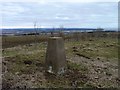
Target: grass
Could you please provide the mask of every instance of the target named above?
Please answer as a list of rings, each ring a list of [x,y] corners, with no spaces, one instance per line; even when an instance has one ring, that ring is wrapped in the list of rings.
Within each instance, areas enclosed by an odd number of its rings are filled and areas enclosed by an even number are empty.
[[[45,58],[40,56],[41,55],[39,52],[38,54],[34,54],[26,55],[22,54],[20,55],[16,55],[16,56],[12,58],[7,58],[10,60],[8,66],[8,72],[13,74],[14,75],[20,75],[27,74],[25,75],[35,74],[36,72],[40,73],[38,72],[42,72],[41,71],[40,67],[44,68],[44,62]],[[49,74],[44,74],[46,78],[47,82],[46,83],[46,87],[52,88],[53,87],[62,87],[71,86],[72,81],[73,81],[76,79],[71,75],[76,74],[75,78],[76,77],[77,79],[79,74],[82,77],[87,73],[87,68],[83,65],[77,64],[70,62],[67,63],[68,67],[68,72],[63,76],[57,76]],[[79,86],[85,84],[86,81],[80,82],[78,83],[81,84],[77,86]],[[26,61],[28,62],[32,62],[31,64],[27,64],[23,63]],[[39,85],[37,86],[38,88],[42,86],[38,86],[42,83],[40,82],[38,82]],[[78,78],[78,81],[82,81],[81,78],[82,79],[81,77],[79,80]],[[42,54],[43,56],[43,53]]]
[[[11,48],[6,49],[4,50],[4,54],[2,54],[6,57],[5,60],[10,62],[7,64],[8,70],[8,72],[14,75],[20,75],[27,74],[25,75],[33,74],[37,72],[41,72],[41,68],[44,68],[45,55],[45,51],[46,49],[45,44],[41,44],[41,47],[34,48],[34,45],[28,48],[27,49],[27,52],[33,51],[33,52],[37,50],[39,51],[35,53],[29,53],[29,54],[24,52],[24,49],[26,49],[26,47],[24,46],[22,46],[23,48],[18,50],[16,50],[16,48],[11,49]],[[72,75],[75,74],[81,75],[82,73],[83,77],[86,71],[87,73],[85,66],[76,64],[69,62],[68,63],[68,70],[73,72],[69,72],[65,74],[69,77],[67,79],[66,76],[57,76],[45,74],[46,80],[47,80],[46,85],[46,87],[62,87],[71,86],[72,81],[74,81],[74,79]],[[38,82],[39,85],[36,87],[42,87],[40,86],[41,82]],[[25,64],[25,62],[31,62],[31,64]],[[77,72],[77,73],[73,71],[73,70],[77,70]],[[78,72],[79,71],[84,71],[82,72]],[[82,84],[86,82],[86,81],[82,83]],[[78,77],[77,75],[76,78]],[[73,78],[72,80],[70,79]],[[39,44],[37,45],[39,46]]]
[[[113,38],[115,39],[109,38],[101,38],[99,39],[92,39],[95,41],[88,41],[90,40],[82,41],[82,40],[78,42],[67,42],[66,41],[65,46],[70,49],[66,49],[67,55],[69,56],[73,56],[77,53],[84,55],[91,58],[101,57],[108,58],[118,58],[118,47],[119,47],[117,39]],[[75,49],[73,49],[73,47],[78,47]],[[72,51],[75,50],[76,50],[76,52]]]
[[[20,45],[28,44],[32,43],[41,42],[47,41],[48,37],[48,36],[43,35],[41,36],[37,36],[37,37],[33,35],[29,35],[31,36],[3,36],[2,39],[2,47],[5,48],[12,47]]]
[[[77,42],[79,41],[70,42],[66,41],[65,44],[67,58],[68,56],[69,58],[74,56],[77,54],[75,53],[80,54],[81,54],[86,56],[92,58],[102,57],[110,59],[114,58],[118,58],[118,54],[117,50],[118,48],[117,39],[114,39],[103,38],[99,39],[95,40],[95,39],[92,41],[87,40],[85,41],[81,41]],[[15,59],[15,63],[11,64],[14,65],[10,67],[13,69],[10,69],[14,72],[18,71],[18,72],[23,69],[24,71],[26,68],[26,67],[23,63],[23,62],[28,60],[29,61],[33,62],[33,64],[29,66],[34,67],[36,66],[34,65],[36,61],[44,63],[46,50],[46,44],[42,43],[37,43],[39,44],[34,44],[30,46],[26,45],[14,47],[12,48],[8,48],[4,49],[3,56],[6,57],[14,57]],[[84,70],[85,69],[84,66],[80,67],[79,65],[75,64],[71,63],[73,64],[68,63],[68,66],[72,67],[74,69],[80,68]],[[77,52],[72,51],[74,50],[73,47],[78,47],[76,48]]]
[[[6,62],[2,61],[7,64],[8,69],[8,73],[11,73],[16,76],[17,75],[24,75],[22,74],[28,75],[30,74],[35,75],[35,73],[43,73],[44,76],[46,81],[40,81],[41,79],[37,77],[36,77],[38,81],[36,82],[38,83],[37,86],[38,88],[41,87],[41,83],[43,83],[43,87],[71,87],[74,81],[78,82],[77,83],[77,87],[94,87],[91,85],[86,83],[88,79],[86,75],[88,72],[88,68],[90,67],[87,67],[81,63],[74,63],[70,61],[67,61],[68,71],[65,75],[61,76],[57,76],[45,73],[44,72],[44,65],[46,53],[46,49],[47,43],[43,42],[33,43],[32,44],[30,43],[34,41],[33,37],[26,37],[28,38],[23,37],[4,37],[4,40],[6,39],[5,38],[9,38],[8,41],[12,43],[12,45],[15,44],[15,46],[10,48],[4,48],[3,51],[3,57],[5,57],[5,61],[8,61]],[[69,41],[65,40],[65,46],[66,54],[67,58],[71,58],[79,54],[94,59],[98,57],[101,57],[111,59],[118,58],[118,54],[117,50],[119,46],[116,38],[90,38],[93,40],[87,40],[73,41]],[[8,43],[5,46],[5,42],[4,43],[5,47],[9,47]],[[22,40],[18,43],[17,43],[19,39]],[[28,42],[24,42],[27,40],[28,40]],[[8,77],[7,75],[6,79]],[[42,80],[44,80],[43,78]],[[29,43],[31,44],[28,44]]]
[[[44,56],[43,58],[40,54],[42,53],[38,53],[36,54],[25,55],[23,54],[14,56],[13,58],[9,58],[8,56],[9,62],[8,67],[10,68],[8,68],[10,72],[16,74],[14,73],[19,72],[19,74],[26,74],[33,73],[37,70],[35,69],[38,69],[40,64],[40,66],[43,65],[44,61]]]
[[[68,63],[67,64],[69,69],[71,69],[83,72],[84,73],[85,71],[85,74],[88,70],[88,68],[84,65],[81,63],[77,64],[79,63],[75,63],[68,61]]]
[[[25,45],[21,47],[19,46],[20,47],[6,48],[3,53],[3,56],[7,58],[4,58],[7,60],[8,58],[9,64],[8,63],[9,70],[10,72],[14,74],[17,72],[19,72],[19,74],[27,73],[31,73],[35,71],[37,70],[35,69],[39,69],[39,65],[42,65],[44,63],[45,57],[45,51],[46,49],[45,44],[41,43],[43,44],[37,44],[37,47],[35,47],[35,45],[29,47]],[[31,62],[30,66],[29,64],[26,64],[23,62]]]

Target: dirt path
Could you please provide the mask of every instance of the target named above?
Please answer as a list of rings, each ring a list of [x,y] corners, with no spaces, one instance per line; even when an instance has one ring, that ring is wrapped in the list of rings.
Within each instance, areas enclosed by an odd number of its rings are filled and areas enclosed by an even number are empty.
[[[102,87],[118,87],[117,81],[118,77],[118,67],[117,60],[106,60],[103,58],[92,59],[88,59],[83,57],[76,56],[69,59],[71,62],[82,64],[84,64],[87,68],[88,66],[88,72],[89,70],[88,75],[89,79],[87,83],[93,85],[93,86]]]

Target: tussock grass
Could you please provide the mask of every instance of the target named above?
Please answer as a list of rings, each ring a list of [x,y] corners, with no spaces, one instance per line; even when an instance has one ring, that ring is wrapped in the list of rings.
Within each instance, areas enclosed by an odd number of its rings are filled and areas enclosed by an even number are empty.
[[[70,61],[69,59],[77,56],[79,57],[83,57],[84,55],[84,58],[89,57],[86,59],[89,60],[88,58],[93,59],[97,59],[95,58],[101,57],[110,59],[115,60],[115,58],[118,58],[118,54],[117,50],[119,46],[116,38],[91,38],[91,40],[81,40],[77,41],[71,40],[72,41],[65,40],[65,47],[66,55],[68,59],[67,60],[68,71],[62,76],[50,75],[52,74],[45,73],[44,68],[44,67],[46,52],[47,43],[40,41],[45,41],[47,40],[47,36],[46,38],[41,40],[41,36],[36,44],[34,40],[35,38],[34,36],[22,37],[17,36],[15,37],[2,37],[7,40],[8,40],[9,43],[6,43],[6,41],[2,41],[4,42],[3,45],[5,47],[10,47],[8,48],[4,48],[3,51],[3,58],[4,56],[3,65],[3,70],[6,66],[8,71],[6,75],[5,73],[4,79],[12,85],[12,83],[15,84],[14,79],[11,77],[18,76],[20,77],[20,81],[21,80],[24,78],[21,78],[22,75],[25,75],[26,78],[28,78],[27,75],[31,75],[35,78],[35,82],[37,82],[37,86],[34,82],[32,86],[34,86],[38,88],[45,87],[69,87],[93,87],[98,85],[93,85],[86,82],[90,81],[88,77],[89,67],[82,63],[75,63]],[[13,76],[8,76],[8,75],[12,75]],[[31,81],[32,80],[28,81],[31,82]],[[10,79],[12,78],[13,80]],[[19,40],[20,38],[20,42]]]

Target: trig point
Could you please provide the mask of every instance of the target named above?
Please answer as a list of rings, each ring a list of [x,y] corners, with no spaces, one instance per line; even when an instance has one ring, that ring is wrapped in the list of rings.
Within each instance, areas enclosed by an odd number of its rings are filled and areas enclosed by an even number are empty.
[[[46,71],[50,73],[59,74],[63,74],[65,72],[66,68],[66,58],[64,46],[64,42],[62,37],[51,37],[48,39],[48,43],[46,57]]]

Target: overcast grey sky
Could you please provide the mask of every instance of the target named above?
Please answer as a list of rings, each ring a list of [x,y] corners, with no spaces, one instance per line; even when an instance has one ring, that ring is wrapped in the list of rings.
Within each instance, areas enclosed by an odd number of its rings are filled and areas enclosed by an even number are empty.
[[[87,2],[89,3],[83,2],[54,2],[49,2],[45,1],[47,2],[8,2],[4,3],[4,2],[0,4],[0,8],[2,9],[0,13],[2,16],[2,26],[0,26],[1,27],[33,27],[33,24],[36,20],[37,22],[37,26],[40,27],[58,27],[61,25],[63,25],[65,27],[80,27],[95,28],[99,27],[108,28],[117,28],[118,24],[118,3],[116,2]]]

